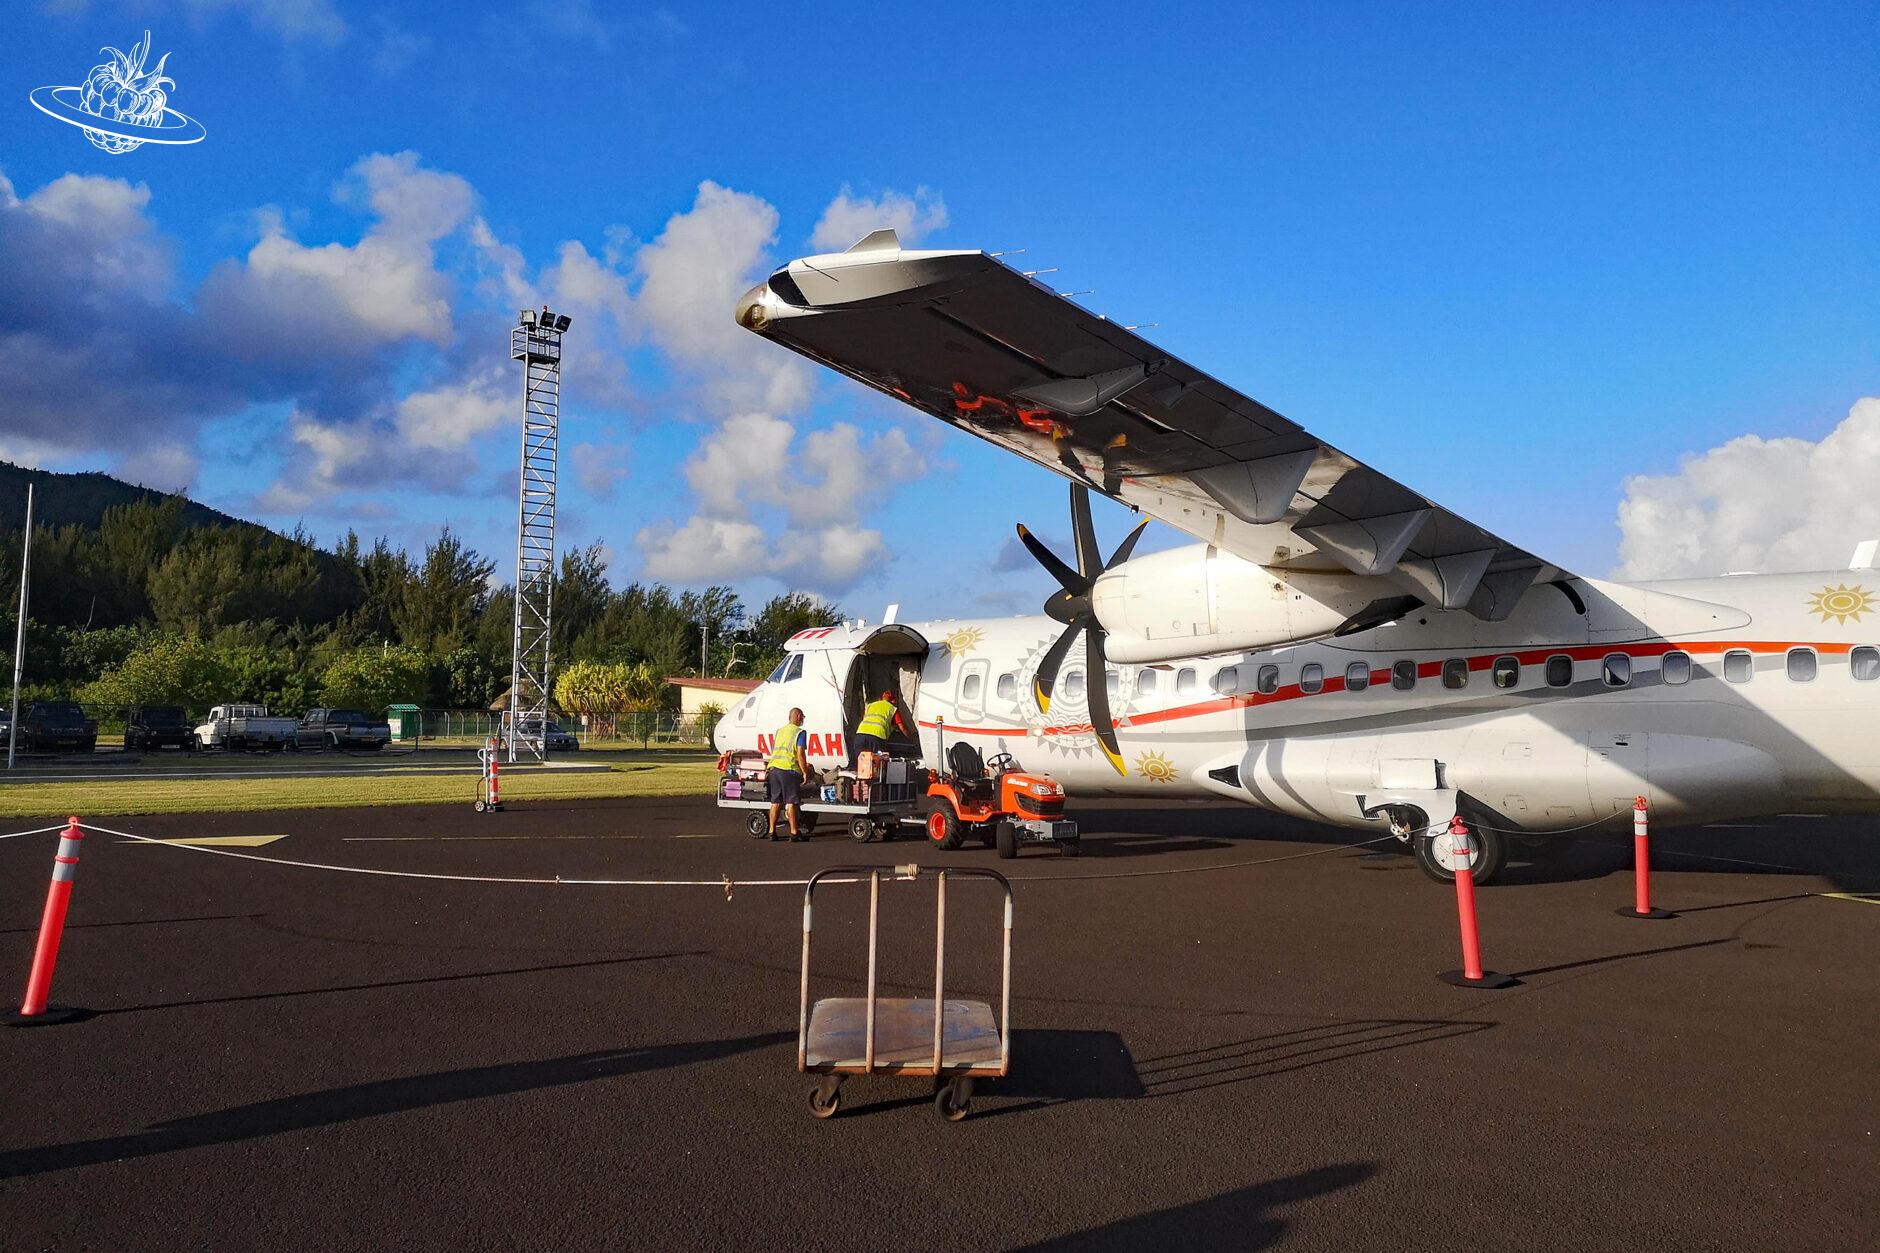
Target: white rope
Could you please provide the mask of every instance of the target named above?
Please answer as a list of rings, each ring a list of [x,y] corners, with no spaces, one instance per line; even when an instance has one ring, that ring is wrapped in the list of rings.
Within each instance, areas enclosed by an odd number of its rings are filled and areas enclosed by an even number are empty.
[[[3,834],[0,834],[0,840],[16,838],[65,830],[65,823],[54,826],[26,831]]]
[[[383,869],[308,862],[155,839],[81,822],[82,829],[162,847],[298,868],[432,881],[564,886],[668,887],[721,887],[729,899],[734,887],[804,887],[808,878],[739,880],[724,875],[716,879],[617,879],[464,875]],[[1203,866],[1109,873],[1007,876],[1011,881],[1040,883],[1171,876],[1260,866],[1365,847],[1396,837],[1386,836],[1354,844],[1343,844],[1266,858]],[[866,878],[824,879],[828,883],[861,883]],[[882,870],[891,874],[896,867],[884,866]]]

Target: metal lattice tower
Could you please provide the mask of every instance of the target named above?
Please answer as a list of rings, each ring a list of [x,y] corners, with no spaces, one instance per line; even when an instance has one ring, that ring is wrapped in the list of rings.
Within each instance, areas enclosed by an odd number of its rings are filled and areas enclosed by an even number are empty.
[[[561,343],[571,320],[565,315],[552,315],[545,305],[539,313],[524,309],[511,337],[511,358],[524,362],[524,405],[520,467],[512,681],[505,737],[509,762],[516,762],[524,752],[542,761],[551,690],[551,635],[554,565]]]

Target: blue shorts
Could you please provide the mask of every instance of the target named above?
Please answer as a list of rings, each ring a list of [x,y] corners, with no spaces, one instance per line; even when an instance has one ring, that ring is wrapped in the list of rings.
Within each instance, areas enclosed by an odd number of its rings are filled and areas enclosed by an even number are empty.
[[[794,806],[800,804],[800,789],[802,777],[798,771],[773,767],[768,770],[767,781],[767,798],[770,803]]]

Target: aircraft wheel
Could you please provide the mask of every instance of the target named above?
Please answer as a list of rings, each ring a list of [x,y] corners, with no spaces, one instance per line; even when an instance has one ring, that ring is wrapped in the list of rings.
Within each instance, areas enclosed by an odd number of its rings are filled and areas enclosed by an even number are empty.
[[[1492,883],[1505,864],[1507,850],[1506,841],[1499,833],[1471,828],[1471,835],[1476,847],[1475,857],[1471,867],[1475,883],[1482,886]],[[1444,836],[1447,832],[1434,832],[1414,837],[1414,850],[1418,866],[1428,877],[1437,882],[1447,884],[1454,882],[1454,875],[1442,866],[1435,852],[1435,840]]]

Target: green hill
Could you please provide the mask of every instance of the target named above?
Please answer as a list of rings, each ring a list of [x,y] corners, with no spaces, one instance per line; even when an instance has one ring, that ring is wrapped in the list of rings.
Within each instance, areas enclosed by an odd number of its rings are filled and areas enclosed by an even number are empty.
[[[0,460],[0,526],[17,531],[23,521],[28,483],[34,484],[35,523],[52,528],[71,525],[93,528],[99,526],[107,509],[131,503],[158,504],[171,499],[184,501],[180,521],[185,530],[208,526],[257,527],[253,524],[213,509],[184,497],[136,486],[99,472],[61,473],[27,469]]]

